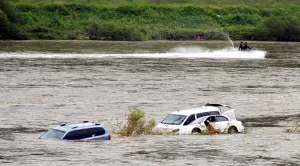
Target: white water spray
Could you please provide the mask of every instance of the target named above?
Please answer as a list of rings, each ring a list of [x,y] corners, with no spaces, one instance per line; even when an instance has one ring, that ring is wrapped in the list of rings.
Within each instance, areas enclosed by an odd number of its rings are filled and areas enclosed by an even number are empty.
[[[222,33],[231,44],[233,49],[234,47],[235,49],[233,42],[230,38],[228,33],[221,32],[221,35]]]
[[[228,48],[216,50],[212,50],[203,48],[195,47],[179,47],[177,48],[172,48],[169,52],[165,53],[138,53],[118,54],[96,53],[89,54],[87,53],[49,53],[31,52],[27,52],[16,53],[18,52],[10,53],[0,53],[0,58],[23,58],[27,59],[32,58],[65,58],[63,59],[72,58],[83,58],[81,59],[90,58],[176,58],[199,59],[203,58],[206,59],[264,59],[266,52],[257,50],[253,51],[246,52],[242,52],[232,48]]]
[[[235,48],[233,42],[228,35],[227,38],[231,43],[232,47]]]

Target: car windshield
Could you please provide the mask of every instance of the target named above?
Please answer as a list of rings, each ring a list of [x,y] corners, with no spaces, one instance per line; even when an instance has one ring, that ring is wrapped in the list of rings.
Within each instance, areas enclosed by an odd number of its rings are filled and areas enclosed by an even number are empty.
[[[180,115],[170,114],[160,123],[167,124],[178,125],[182,124],[186,117],[185,115]]]
[[[50,130],[40,137],[40,139],[52,139],[50,138],[55,139],[61,139],[65,133],[64,131],[54,129],[50,129]]]

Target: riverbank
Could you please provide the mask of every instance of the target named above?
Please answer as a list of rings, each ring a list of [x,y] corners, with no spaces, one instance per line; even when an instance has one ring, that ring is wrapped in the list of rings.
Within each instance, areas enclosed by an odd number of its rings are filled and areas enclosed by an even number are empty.
[[[21,2],[14,1],[12,6],[19,10],[22,22],[19,26],[27,39],[48,39],[55,40],[59,39],[84,40],[155,40],[219,40],[226,39],[228,35],[234,40],[266,40],[289,41],[300,41],[300,6],[295,4],[284,4],[278,3],[269,7],[253,6],[247,6],[207,5],[209,4],[201,5],[197,3],[175,4],[131,3],[120,3],[117,5],[105,3],[99,4],[94,1],[87,3],[82,3],[85,1],[76,1],[72,3],[63,2],[33,3],[29,0]]]

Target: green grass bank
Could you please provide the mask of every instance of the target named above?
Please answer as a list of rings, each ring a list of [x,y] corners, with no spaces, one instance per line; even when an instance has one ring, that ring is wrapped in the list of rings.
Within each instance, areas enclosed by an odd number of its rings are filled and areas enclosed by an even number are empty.
[[[296,1],[278,0],[268,0],[264,1],[252,0],[226,0],[222,1],[210,0],[120,0],[76,0],[72,1],[62,0],[12,0],[11,6],[17,10],[19,19],[16,25],[23,38],[30,39],[59,39],[84,40],[88,39],[93,40],[196,40],[197,38],[209,40],[220,39],[225,39],[228,34],[233,40],[257,40],[300,41],[300,3]]]

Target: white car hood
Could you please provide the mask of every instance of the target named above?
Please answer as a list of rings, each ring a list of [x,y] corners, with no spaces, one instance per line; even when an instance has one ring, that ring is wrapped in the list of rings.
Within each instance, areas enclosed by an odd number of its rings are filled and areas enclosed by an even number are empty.
[[[172,129],[170,130],[178,129],[182,126],[180,125],[176,125],[164,124],[160,123],[155,127],[158,129]]]

